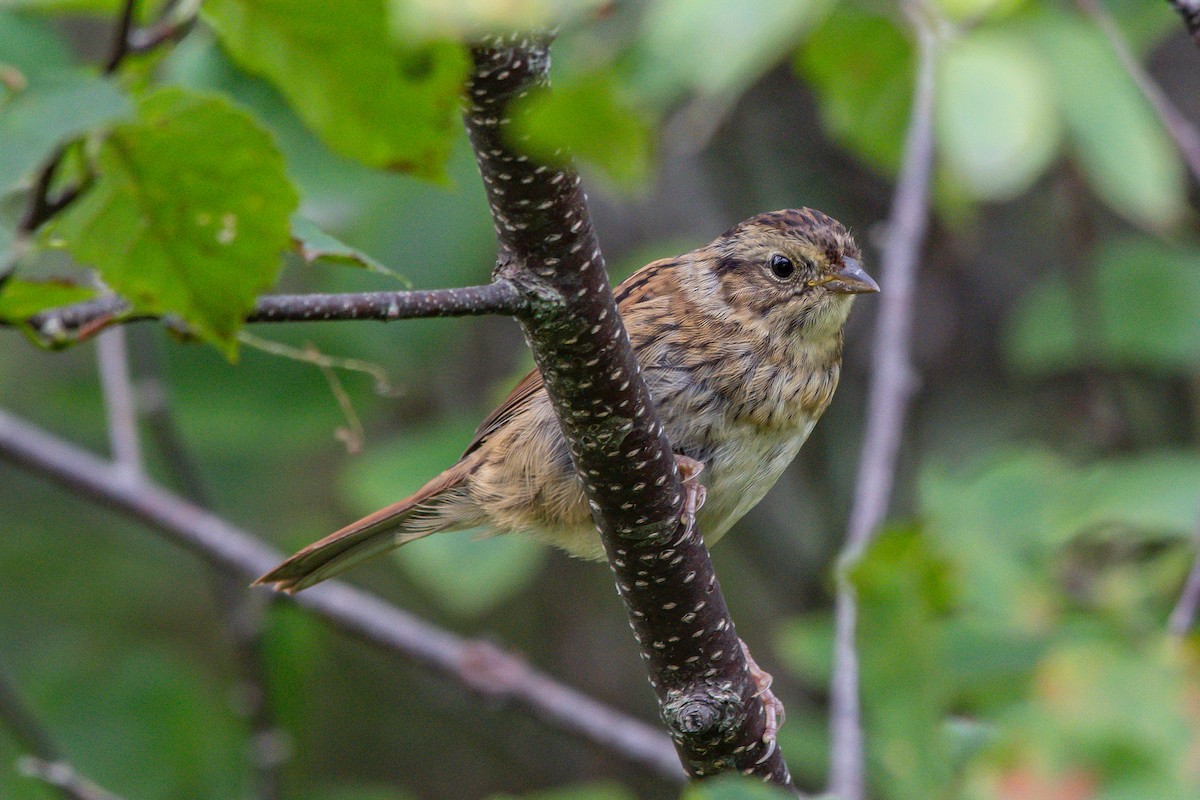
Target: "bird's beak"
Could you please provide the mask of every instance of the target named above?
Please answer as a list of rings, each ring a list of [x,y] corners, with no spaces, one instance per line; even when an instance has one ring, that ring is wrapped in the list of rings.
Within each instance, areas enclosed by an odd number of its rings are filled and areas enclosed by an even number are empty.
[[[850,257],[843,257],[841,269],[828,276],[827,280],[823,282],[826,289],[831,292],[845,294],[875,293],[880,291],[879,285],[863,269],[858,260]]]

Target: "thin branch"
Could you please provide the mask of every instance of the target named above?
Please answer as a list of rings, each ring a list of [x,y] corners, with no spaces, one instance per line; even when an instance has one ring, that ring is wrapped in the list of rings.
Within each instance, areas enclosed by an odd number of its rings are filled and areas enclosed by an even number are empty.
[[[529,308],[526,298],[509,282],[501,280],[487,285],[433,290],[393,291],[335,294],[269,295],[259,297],[245,321],[254,323],[368,320],[390,321],[404,319],[490,315],[521,315]],[[79,335],[91,335],[111,325],[160,318],[155,315],[132,311],[126,301],[114,295],[41,312],[23,323],[48,343],[64,343]],[[170,323],[186,332],[186,327],[173,318]]]
[[[68,800],[120,800],[122,799],[78,775],[70,764],[62,761],[50,761],[34,756],[25,756],[18,761],[18,769],[25,776],[39,780],[52,787]]]
[[[114,74],[129,53],[129,40],[138,3],[137,0],[124,0],[117,22],[109,55],[103,68],[104,75]]]
[[[61,751],[49,733],[41,724],[21,699],[7,670],[0,664],[0,720],[10,731],[20,747],[28,753],[19,762],[22,772],[30,777],[36,778],[50,785],[66,800],[120,800],[115,796],[80,777],[64,758]]]
[[[384,602],[377,597],[333,580],[287,599],[322,617],[343,631],[382,648],[402,654],[490,698],[512,701],[517,707],[552,726],[599,745],[670,780],[683,779],[671,742],[654,728],[614,710],[536,670],[519,657],[487,643],[468,639],[438,628]],[[279,564],[282,554],[223,519],[153,484],[130,484],[113,465],[0,410],[0,457],[58,483],[74,495],[88,496],[150,526],[214,566],[248,581]]]
[[[1197,548],[1197,553],[1179,599],[1168,619],[1168,629],[1170,633],[1178,637],[1185,636],[1194,626],[1198,609],[1200,609],[1200,519],[1198,519],[1193,543]]]
[[[1173,139],[1194,179],[1200,183],[1200,130],[1190,123],[1154,81],[1133,53],[1128,43],[1115,20],[1100,0],[1076,0],[1077,5],[1104,33],[1123,67],[1150,104],[1169,136]]]
[[[916,33],[918,60],[913,103],[901,170],[893,199],[886,244],[881,255],[881,284],[885,287],[873,341],[873,357],[865,435],[844,548],[839,558],[835,615],[835,646],[831,695],[831,759],[830,792],[843,800],[863,800],[865,784],[865,761],[861,717],[856,639],[856,596],[849,572],[860,560],[887,511],[893,486],[900,443],[908,405],[916,385],[909,353],[917,263],[928,225],[930,180],[933,157],[933,118],[937,40],[926,10],[909,3],[905,7]]]
[[[1200,45],[1200,0],[1167,0],[1182,17],[1187,30],[1199,47]]]
[[[249,725],[251,738],[249,751],[258,800],[275,800],[281,796],[280,767],[287,761],[287,734],[277,726],[269,692],[269,681],[263,637],[267,600],[258,593],[246,592],[240,577],[215,568],[212,572],[215,602],[234,654],[238,673],[237,710]],[[199,470],[176,426],[167,386],[162,377],[162,366],[152,343],[143,340],[135,347],[138,397],[148,431],[172,479],[190,501],[208,509],[214,508]]]
[[[104,332],[97,340],[97,362],[108,426],[110,446],[114,463],[127,474],[130,480],[136,480],[144,475],[144,467],[138,433],[136,400],[129,372],[126,332],[118,328]]]
[[[689,774],[699,777],[732,770],[754,775],[789,788],[792,780],[775,741],[764,738],[767,717],[700,534],[680,523],[684,494],[674,457],[619,315],[577,173],[569,169],[539,163],[513,147],[523,134],[511,129],[511,101],[548,84],[549,37],[492,37],[473,49],[475,67],[467,87],[466,124],[485,187],[503,258],[497,272],[528,295],[531,311],[520,320],[588,499],[668,729]]]

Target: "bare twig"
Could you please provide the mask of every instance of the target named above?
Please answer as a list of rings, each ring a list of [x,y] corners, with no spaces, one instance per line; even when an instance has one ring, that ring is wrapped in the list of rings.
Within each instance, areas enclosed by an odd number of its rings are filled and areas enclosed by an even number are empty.
[[[144,469],[138,432],[136,399],[129,372],[126,332],[122,329],[111,329],[97,338],[97,354],[98,370],[103,393],[108,426],[110,446],[114,463],[133,481],[143,477]]]
[[[1194,179],[1200,183],[1200,130],[1190,123],[1153,80],[1134,54],[1115,20],[1100,0],[1075,0],[1081,10],[1090,17],[1106,36],[1124,69],[1148,101],[1167,132],[1178,148]]]
[[[249,723],[251,739],[249,750],[258,800],[274,800],[280,796],[280,769],[288,755],[287,736],[276,724],[270,697],[263,639],[267,599],[256,593],[246,592],[240,578],[224,570],[212,569],[215,601],[234,654],[239,675],[236,710]],[[176,426],[167,386],[162,378],[163,370],[151,342],[139,341],[134,349],[139,403],[151,439],[161,456],[171,478],[189,500],[205,508],[213,507],[199,470]]]
[[[1193,543],[1198,549],[1196,556],[1178,601],[1171,614],[1168,621],[1168,630],[1175,636],[1184,636],[1190,631],[1195,623],[1197,612],[1200,607],[1200,519],[1196,526],[1196,534],[1193,539]]]
[[[1200,0],[1168,0],[1182,18],[1189,33],[1200,47]]]
[[[599,745],[672,781],[683,778],[671,741],[655,729],[610,708],[536,670],[518,656],[435,627],[371,595],[333,580],[290,598],[292,602],[328,620],[343,631],[388,650],[400,653],[457,681],[479,693],[500,700],[507,700],[548,724]],[[74,494],[87,496],[149,525],[214,566],[249,581],[279,564],[282,554],[214,514],[152,484],[130,484],[113,465],[0,410],[0,457],[59,483]]]
[[[34,756],[24,756],[18,762],[18,767],[21,773],[28,777],[42,781],[55,789],[67,800],[120,800],[122,799],[78,775],[70,764],[62,761],[50,761]]]
[[[103,67],[104,74],[109,75],[115,73],[129,52],[129,40],[138,3],[137,0],[124,0],[115,28],[109,55]]]
[[[66,800],[120,800],[115,796],[79,776],[63,756],[61,751],[50,735],[22,701],[7,670],[0,664],[0,720],[10,731],[17,742],[27,753],[19,762],[22,772],[30,777],[36,778],[50,785]]]
[[[432,290],[394,291],[336,294],[268,295],[259,298],[246,322],[283,322],[373,320],[385,321],[420,318],[489,315],[520,315],[528,309],[526,298],[510,283],[503,280],[480,286]],[[51,343],[67,341],[81,332],[92,334],[110,325],[158,318],[153,315],[131,311],[127,302],[118,296],[108,295],[99,298],[42,312],[24,322],[36,334]],[[178,322],[171,323],[185,331]]]
[[[475,68],[467,87],[466,123],[487,194],[502,257],[497,273],[526,293],[532,310],[520,320],[582,483],[659,702],[661,714],[689,774],[699,777],[732,770],[755,775],[783,787],[793,786],[777,742],[764,736],[767,716],[700,534],[680,522],[685,497],[672,452],[618,312],[578,176],[570,169],[541,164],[513,147],[522,134],[511,129],[512,100],[548,83],[549,47],[548,37],[492,37],[473,50]]]
[[[929,186],[933,154],[934,79],[938,44],[931,20],[915,3],[905,5],[917,37],[918,62],[914,97],[901,170],[893,199],[886,244],[881,255],[881,284],[885,287],[874,334],[872,367],[865,434],[845,544],[838,563],[833,676],[831,686],[831,759],[830,792],[843,800],[861,800],[864,796],[865,770],[856,643],[856,596],[849,571],[860,561],[872,537],[887,513],[907,407],[916,384],[909,353],[916,266],[928,223]]]

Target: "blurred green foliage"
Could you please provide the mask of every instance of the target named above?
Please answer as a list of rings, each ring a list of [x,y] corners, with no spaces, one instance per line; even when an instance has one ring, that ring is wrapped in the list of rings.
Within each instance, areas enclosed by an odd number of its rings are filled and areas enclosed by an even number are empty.
[[[248,348],[230,365],[240,312],[275,279],[283,291],[340,291],[485,282],[495,254],[491,223],[457,113],[467,34],[562,16],[552,94],[530,98],[526,131],[539,154],[562,148],[582,161],[604,245],[618,272],[698,244],[768,204],[819,205],[853,227],[872,262],[909,111],[915,50],[892,5],[861,0],[649,0],[645,3],[212,1],[184,41],[132,60],[115,78],[99,75],[117,0],[12,0],[0,12],[0,255],[21,255],[0,291],[0,320],[87,297],[95,272],[138,307],[182,316],[220,351],[174,341],[150,325],[130,329],[136,374],[164,373],[177,423],[219,512],[291,549],[410,492],[461,453],[476,422],[528,365],[513,326],[492,319],[256,329],[258,336],[379,363],[392,377],[400,396],[383,398],[361,374],[340,378],[357,418],[346,418],[320,370]],[[1162,630],[1194,553],[1200,494],[1200,255],[1186,172],[1172,142],[1099,31],[1064,0],[935,0],[944,19],[937,82],[937,213],[917,302],[916,359],[922,379],[900,477],[899,518],[855,572],[871,796],[888,800],[1175,800],[1200,792],[1196,637],[1171,641]],[[203,568],[137,527],[4,467],[0,481],[0,648],[30,702],[82,772],[129,798],[250,797],[249,735],[237,702],[240,677]],[[264,634],[271,701],[286,738],[285,795],[303,800],[488,797],[587,800],[680,796],[632,767],[344,640],[295,609],[272,609]],[[825,781],[832,632],[827,575],[843,529],[859,440],[870,302],[853,317],[842,389],[793,471],[715,555],[736,619],[790,710],[780,741],[800,782],[813,789]],[[651,698],[606,572],[517,539],[435,536],[353,574],[392,601],[466,633],[496,636],[603,700],[650,719]],[[0,404],[93,447],[104,448],[102,403],[88,345],[44,354],[10,331],[0,351]],[[1197,55],[1166,3],[1110,0],[1121,28],[1183,111],[1195,120]],[[81,200],[39,237],[12,249],[23,190],[54,151],[67,147],[56,189],[90,176]],[[758,800],[775,794],[752,780],[716,780],[686,789],[686,800]],[[19,750],[0,733],[0,797],[38,800],[50,794],[7,767]],[[362,422],[364,452],[348,453],[336,436]],[[150,471],[167,483],[172,470],[149,440]]]

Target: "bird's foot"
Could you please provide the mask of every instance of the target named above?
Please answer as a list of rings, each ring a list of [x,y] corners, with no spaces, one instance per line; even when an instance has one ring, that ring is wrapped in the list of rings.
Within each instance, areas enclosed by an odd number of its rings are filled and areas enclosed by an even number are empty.
[[[771,692],[770,687],[773,679],[771,675],[758,666],[744,641],[738,638],[751,676],[756,688],[755,696],[761,699],[765,716],[762,740],[767,743],[774,742],[778,731],[785,719],[785,710],[782,702]]]
[[[706,498],[706,489],[699,481],[699,476],[704,468],[704,463],[681,454],[675,454],[675,458],[684,491],[684,501],[680,516],[684,526],[684,531],[681,538],[685,538],[693,532],[696,512],[703,506]]]

